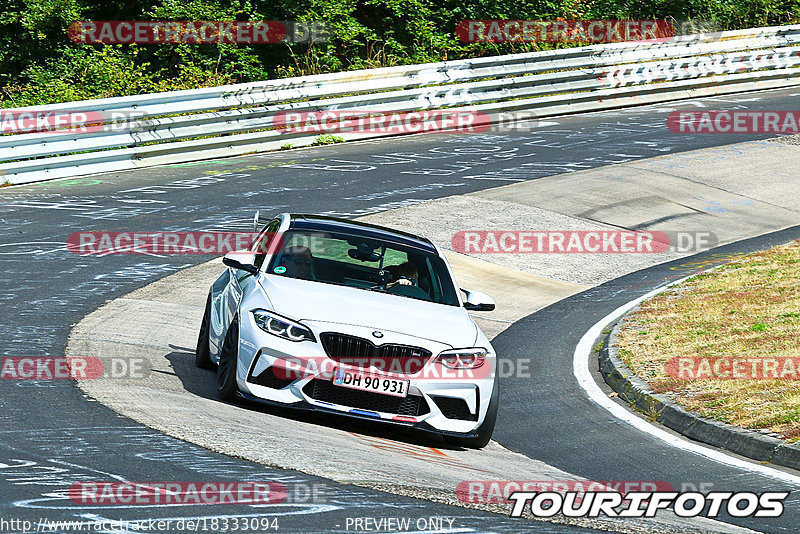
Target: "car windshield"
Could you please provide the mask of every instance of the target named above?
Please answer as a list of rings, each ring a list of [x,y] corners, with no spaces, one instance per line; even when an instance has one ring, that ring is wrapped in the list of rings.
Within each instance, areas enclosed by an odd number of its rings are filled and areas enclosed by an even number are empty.
[[[436,254],[413,247],[352,234],[311,231],[290,231],[284,234],[281,248],[272,258],[266,272],[277,275],[388,293],[399,296],[454,306],[459,306],[455,287],[444,261]]]

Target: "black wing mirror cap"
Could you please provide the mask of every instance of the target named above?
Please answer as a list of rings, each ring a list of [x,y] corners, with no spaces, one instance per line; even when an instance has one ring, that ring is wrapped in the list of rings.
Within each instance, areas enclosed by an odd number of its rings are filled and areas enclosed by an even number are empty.
[[[493,311],[495,308],[494,300],[487,294],[477,291],[460,288],[463,293],[464,293],[465,297],[463,301],[464,308],[470,311]]]
[[[256,274],[260,270],[253,264],[254,258],[254,254],[247,252],[238,252],[234,251],[227,254],[223,257],[223,264],[234,269],[243,270],[252,274]]]

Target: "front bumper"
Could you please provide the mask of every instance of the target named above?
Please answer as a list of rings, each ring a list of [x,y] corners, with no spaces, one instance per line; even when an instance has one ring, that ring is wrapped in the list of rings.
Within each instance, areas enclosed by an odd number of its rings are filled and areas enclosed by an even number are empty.
[[[321,332],[333,332],[368,339],[373,329],[348,325],[304,321],[314,332],[318,342],[293,342],[268,334],[255,325],[251,314],[243,315],[240,326],[240,341],[237,371],[237,383],[244,398],[277,406],[289,406],[298,409],[337,414],[364,420],[379,421],[439,434],[463,437],[474,437],[486,414],[494,383],[495,355],[487,340],[484,344],[491,354],[479,376],[461,376],[453,378],[436,370],[441,364],[428,363],[432,367],[413,375],[394,375],[409,380],[408,396],[403,398],[333,385],[330,379],[336,367],[353,368],[329,358],[319,340]],[[384,337],[380,339],[381,344],[397,344],[421,347],[431,352],[431,360],[442,351],[453,348],[447,345],[398,333],[384,331]],[[283,369],[286,361],[296,362],[303,359],[317,362],[309,372],[287,377],[285,372],[272,373],[273,368]]]

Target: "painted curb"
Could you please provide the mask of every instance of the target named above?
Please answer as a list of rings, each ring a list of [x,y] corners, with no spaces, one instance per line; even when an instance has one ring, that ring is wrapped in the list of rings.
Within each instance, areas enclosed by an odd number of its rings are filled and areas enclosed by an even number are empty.
[[[599,369],[605,381],[621,398],[643,413],[652,417],[656,421],[690,439],[723,449],[757,461],[800,470],[800,446],[788,444],[773,436],[703,417],[696,413],[688,411],[666,396],[654,393],[647,383],[634,374],[617,355],[617,340],[619,331],[629,314],[637,310],[638,306],[628,312],[616,322],[604,339],[603,347],[599,354]]]

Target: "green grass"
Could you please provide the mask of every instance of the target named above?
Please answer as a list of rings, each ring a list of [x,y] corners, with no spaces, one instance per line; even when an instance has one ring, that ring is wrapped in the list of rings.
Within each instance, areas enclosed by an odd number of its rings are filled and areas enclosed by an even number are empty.
[[[695,277],[643,303],[638,310],[630,315],[619,335],[619,357],[640,377],[647,380],[654,391],[666,394],[683,406],[704,416],[749,428],[771,430],[791,442],[800,440],[800,379],[722,379],[705,376],[701,379],[680,378],[668,373],[668,362],[674,358],[726,358],[730,361],[800,357],[800,241],[742,257],[701,277]]]
[[[319,135],[311,145],[312,146],[330,145],[331,144],[344,143],[345,139],[341,137],[330,134],[323,134]]]

